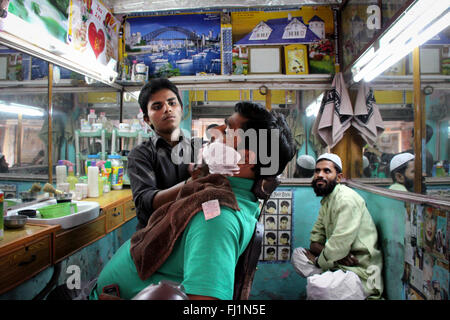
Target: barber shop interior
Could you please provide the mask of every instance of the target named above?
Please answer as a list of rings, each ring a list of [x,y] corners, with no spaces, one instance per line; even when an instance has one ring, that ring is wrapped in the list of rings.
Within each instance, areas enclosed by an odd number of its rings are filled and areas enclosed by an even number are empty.
[[[316,300],[449,300],[450,192],[450,0],[257,0],[253,1],[105,0],[0,0],[0,300],[227,300],[231,303],[249,299],[252,307],[232,311],[263,315],[270,300]],[[192,304],[178,316],[216,310],[195,310]]]

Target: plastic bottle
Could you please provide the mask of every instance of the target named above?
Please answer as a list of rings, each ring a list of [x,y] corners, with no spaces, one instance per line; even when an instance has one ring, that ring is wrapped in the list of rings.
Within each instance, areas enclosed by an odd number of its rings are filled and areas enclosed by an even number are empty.
[[[104,165],[106,173],[105,174],[106,178],[107,176],[107,181],[109,189],[110,191],[111,189],[112,175],[112,171],[111,162],[110,160],[106,160]]]
[[[95,109],[90,109],[90,112],[87,118],[90,125],[92,127],[93,125],[96,121],[97,117],[95,113]]]
[[[109,132],[113,131],[112,130],[112,126],[111,122],[107,119],[105,112],[101,112],[99,117],[98,122],[102,123],[102,127],[108,131]]]
[[[78,179],[75,177],[74,172],[73,165],[71,162],[67,161],[68,165],[69,163],[68,170],[68,174],[67,181],[69,184],[69,189],[70,191],[74,191],[75,189],[75,184],[78,183]]]
[[[123,188],[123,176],[124,172],[123,161],[122,161],[120,156],[118,155],[111,155],[107,158],[111,161],[112,173],[112,181],[111,185],[113,190],[119,190]]]
[[[105,162],[107,161],[102,160],[97,162],[97,167],[99,167],[99,173],[100,171],[99,178],[99,193],[100,197],[103,193],[106,193],[110,191],[109,185],[107,183],[106,171],[105,166]]]
[[[65,160],[58,160],[58,164],[56,167],[56,185],[59,185],[67,182],[67,168],[65,164],[64,163]]]
[[[87,159],[85,163],[85,172],[86,176],[88,172],[88,168],[94,160],[94,162],[101,160],[100,159],[98,155],[92,154],[93,155],[89,155],[88,154]]]
[[[88,197],[98,197],[99,195],[99,169],[96,165],[94,161],[88,168]]]

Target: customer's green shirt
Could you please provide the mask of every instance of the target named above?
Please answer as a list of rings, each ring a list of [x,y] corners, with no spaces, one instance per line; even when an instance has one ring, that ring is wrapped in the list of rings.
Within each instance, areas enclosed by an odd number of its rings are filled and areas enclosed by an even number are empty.
[[[408,191],[405,186],[401,184],[396,182],[396,183],[393,184],[387,189],[394,190],[407,192]]]
[[[378,238],[377,231],[374,223],[362,197],[353,190],[346,186],[338,184],[331,193],[322,199],[318,218],[312,230],[310,238],[310,242],[318,242],[325,245],[324,249],[320,255],[318,261],[319,266],[324,270],[335,270],[339,269],[348,270],[355,272],[361,280],[365,290],[372,298],[380,298],[383,290],[382,273],[382,256],[377,244]],[[346,266],[336,263],[351,252],[359,261],[358,265],[354,266]]]
[[[155,284],[164,279],[180,283],[184,286],[186,293],[191,294],[215,297],[219,299],[231,300],[233,296],[234,280],[234,271],[238,259],[245,249],[252,237],[259,212],[259,202],[251,191],[254,180],[234,177],[228,177],[239,207],[241,211],[235,211],[229,207],[221,206],[221,215],[205,221],[203,210],[196,214],[191,220],[182,234],[176,242],[173,251],[165,262],[154,274],[144,281],[140,279],[130,253],[130,239],[123,244],[102,271],[98,279],[96,288],[91,292],[90,299],[98,299],[103,287],[112,284],[118,284],[121,299],[130,299],[150,284]]]

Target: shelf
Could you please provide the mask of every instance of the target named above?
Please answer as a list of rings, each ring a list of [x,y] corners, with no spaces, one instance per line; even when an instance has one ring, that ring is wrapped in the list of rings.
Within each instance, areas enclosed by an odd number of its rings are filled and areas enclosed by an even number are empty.
[[[370,87],[375,90],[404,90],[413,91],[413,75],[402,75],[397,76],[389,75],[391,76],[380,75],[370,83]],[[431,86],[435,89],[450,89],[450,75],[445,75],[438,74],[434,75],[421,75],[421,87]],[[350,87],[358,86],[358,83],[354,83],[352,79]]]
[[[326,89],[331,88],[331,83],[333,79],[334,75],[328,74],[285,75],[283,74],[262,74],[260,75],[217,75],[195,76],[183,76],[171,77],[170,80],[181,90],[222,90],[245,89],[259,89],[263,84],[269,89],[301,90]],[[117,82],[127,88],[136,88],[133,90],[140,90],[144,83],[140,82],[122,81]]]

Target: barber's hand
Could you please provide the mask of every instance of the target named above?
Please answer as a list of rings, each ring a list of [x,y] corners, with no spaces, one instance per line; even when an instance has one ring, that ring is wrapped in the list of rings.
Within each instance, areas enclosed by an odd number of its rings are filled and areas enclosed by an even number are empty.
[[[207,165],[205,164],[198,164],[190,163],[188,168],[188,172],[189,172],[191,176],[188,180],[188,182],[199,178],[207,176],[209,173],[209,169]]]
[[[358,264],[359,262],[357,258],[350,253],[347,256],[342,259],[337,261],[340,264],[347,266],[353,266]]]
[[[308,259],[313,263],[315,262],[315,258],[316,258],[312,252],[307,249],[304,249],[304,252]]]

